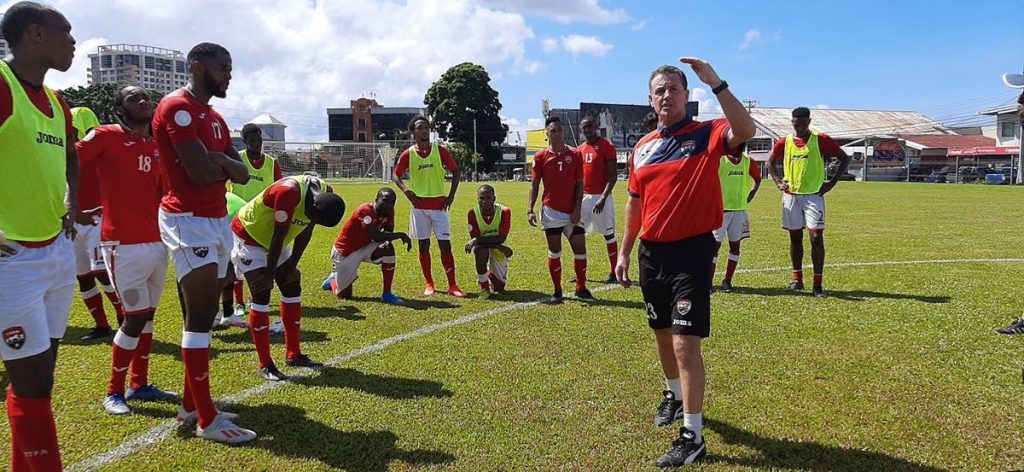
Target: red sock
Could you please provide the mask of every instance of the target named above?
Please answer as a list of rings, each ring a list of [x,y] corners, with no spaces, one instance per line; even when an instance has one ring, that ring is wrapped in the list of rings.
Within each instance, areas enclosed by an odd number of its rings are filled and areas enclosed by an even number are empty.
[[[82,293],[83,301],[85,305],[88,309],[92,317],[97,328],[109,328],[110,326],[106,318],[103,304],[103,300],[99,292],[98,286],[86,292]]]
[[[487,275],[490,282],[491,286],[493,286],[496,291],[501,291],[505,289],[506,284],[495,276],[489,271]]]
[[[58,471],[62,468],[56,428],[50,398],[21,398],[13,393],[13,389],[9,385],[6,399],[12,442],[12,451],[18,454],[17,458],[12,455],[12,470],[51,471]]]
[[[480,286],[482,290],[486,291],[490,291],[490,284],[488,274],[478,274],[478,281]]]
[[[236,305],[244,305],[244,285],[242,281],[236,281],[233,285],[233,289],[234,301]]]
[[[617,241],[613,240],[606,244],[611,270],[610,268],[610,273],[614,273],[617,262],[617,256],[618,248]]]
[[[198,423],[200,427],[205,428],[213,422],[217,413],[211,396],[210,385],[209,352],[210,333],[187,332],[183,333],[182,348],[182,355],[185,366],[186,378],[198,416]]]
[[[196,408],[192,395],[188,380],[188,376],[186,373],[183,388],[183,392],[181,397],[182,403],[182,408],[187,412],[194,412]]]
[[[822,284],[823,274],[814,274],[813,277],[813,284],[817,286],[823,285]]]
[[[390,292],[392,288],[393,281],[395,269],[395,262],[383,262],[381,266],[383,285],[383,292]]]
[[[803,280],[803,275],[802,270],[793,270],[792,275],[792,279],[795,281],[802,282]]]
[[[560,257],[553,257],[549,255],[547,262],[549,271],[555,292],[562,292],[561,277],[561,262]]]
[[[131,362],[130,387],[136,389],[148,385],[148,376],[149,360],[151,353],[153,336],[152,325],[153,321],[148,321],[139,338],[139,342]]]
[[[575,289],[578,291],[586,288],[586,280],[587,262],[586,255],[576,255],[574,261],[574,270],[576,278]]]
[[[431,268],[431,257],[429,252],[419,252],[419,260],[424,278],[425,282],[432,285],[433,283]]]
[[[269,307],[252,305],[249,317],[250,332],[257,353],[260,368],[264,368],[273,363],[270,352],[269,315]],[[257,308],[261,309],[258,312]]]
[[[301,338],[301,319],[302,313],[300,297],[284,297],[280,305],[280,311],[285,333],[286,355],[286,359],[293,359],[301,354],[300,340]],[[268,337],[268,351],[269,349],[269,335]]]
[[[116,317],[120,326],[122,324],[125,316],[123,306],[117,293],[113,286],[104,286],[103,289],[108,299],[114,308]]]
[[[451,286],[457,286],[455,267],[455,262],[453,254],[448,253],[441,255],[441,259],[447,278],[448,284],[451,288]]]
[[[725,276],[725,280],[731,281],[732,279],[739,261],[740,257],[739,253],[734,253],[730,252],[728,258],[726,275]]]
[[[131,337],[118,330],[114,338],[112,345],[112,367],[110,380],[108,386],[107,395],[117,393],[124,394],[125,390],[125,380],[127,376],[129,368],[139,343],[139,338]]]
[[[717,261],[718,259],[717,254],[716,256],[712,258],[710,273],[712,280],[714,280],[714,278],[717,266]]]

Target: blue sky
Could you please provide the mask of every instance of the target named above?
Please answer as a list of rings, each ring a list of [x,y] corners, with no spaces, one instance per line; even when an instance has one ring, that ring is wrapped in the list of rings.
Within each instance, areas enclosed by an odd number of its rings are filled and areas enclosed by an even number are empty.
[[[50,0],[71,20],[79,46],[71,71],[49,74],[46,81],[56,88],[85,84],[88,57],[98,45],[114,43],[143,44],[186,51],[202,40],[222,43],[233,53],[235,73],[227,99],[213,101],[235,129],[262,112],[270,112],[289,125],[288,140],[327,140],[326,108],[348,106],[350,100],[372,93],[384,106],[421,106],[426,89],[449,67],[467,60],[483,65],[491,74],[512,129],[528,129],[540,119],[540,100],[547,97],[553,107],[576,107],[580,101],[645,104],[648,72],[683,55],[695,55],[710,61],[740,99],[757,99],[760,106],[914,110],[953,124],[974,124],[987,119],[976,115],[977,110],[1013,101],[1015,94],[1001,83],[1001,73],[1022,71],[1024,59],[1024,0],[850,2],[539,0],[225,0]],[[715,109],[715,99],[691,77],[692,97],[701,100],[704,114]],[[14,0],[0,0],[0,11]]]

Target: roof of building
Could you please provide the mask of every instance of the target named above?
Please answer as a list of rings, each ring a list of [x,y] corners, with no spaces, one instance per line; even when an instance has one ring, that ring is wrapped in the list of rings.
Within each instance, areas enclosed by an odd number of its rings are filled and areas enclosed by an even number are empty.
[[[872,136],[901,135],[911,133],[916,135],[951,134],[950,130],[934,120],[918,112],[903,111],[825,109],[811,109],[811,128],[825,133],[836,139],[852,139]],[[774,138],[778,138],[792,132],[792,109],[775,107],[754,107],[750,112],[759,129]]]
[[[1017,110],[1017,104],[1009,105],[995,107],[991,108],[982,110],[977,113],[980,115],[997,115],[1011,113],[1015,113]]]
[[[262,113],[249,121],[249,123],[259,125],[265,125],[286,127],[287,125],[279,120],[271,114],[267,113]]]
[[[903,135],[900,137],[908,142],[908,146],[919,145],[922,149],[927,148],[941,148],[949,150],[956,150],[973,148],[978,147],[990,147],[996,145],[996,140],[990,137],[977,135]]]

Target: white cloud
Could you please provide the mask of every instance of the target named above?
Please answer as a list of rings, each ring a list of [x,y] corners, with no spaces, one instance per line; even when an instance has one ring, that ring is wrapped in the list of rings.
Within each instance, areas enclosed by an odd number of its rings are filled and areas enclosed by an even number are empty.
[[[743,40],[738,47],[739,51],[744,51],[754,47],[777,41],[781,39],[781,32],[777,31],[770,36],[765,36],[759,29],[755,28],[747,31],[744,35]]]
[[[550,53],[556,51],[559,46],[558,40],[554,38],[550,37],[544,37],[541,41],[542,48],[544,52]]]
[[[227,99],[212,101],[233,128],[267,110],[289,125],[288,139],[326,139],[326,107],[349,107],[349,101],[372,91],[384,106],[421,106],[426,89],[449,67],[467,60],[482,65],[495,77],[521,70],[534,74],[545,65],[526,56],[525,45],[534,35],[522,14],[494,9],[476,0],[382,2],[371,0],[348,0],[344,2],[312,2],[305,0],[184,0],[155,4],[130,0],[56,0],[56,6],[70,19],[79,49],[73,69],[65,74],[49,73],[47,83],[59,87],[86,84],[87,53],[95,52],[95,46],[107,42],[149,45],[186,51],[203,40],[220,43],[232,52],[234,72]]]
[[[544,125],[544,119],[540,118],[529,118],[527,121],[527,129],[542,129]]]
[[[561,37],[561,46],[574,56],[578,56],[582,54],[588,54],[601,57],[605,56],[614,46],[604,43],[596,36],[585,36],[573,34],[568,36]]]
[[[633,24],[630,28],[631,31],[638,31],[643,29],[646,25],[650,23],[651,19],[652,18],[648,18],[646,19],[640,20]]]
[[[828,105],[826,104],[817,104],[819,105],[815,105],[814,108],[819,109],[828,109],[832,108]]]
[[[698,102],[699,105],[698,112],[702,115],[709,113],[720,114],[722,110],[716,99],[708,91],[703,88],[695,87],[690,90],[689,100]]]
[[[633,19],[621,8],[607,9],[600,6],[598,0],[560,0],[556,1],[546,0],[479,0],[479,4],[518,12],[526,15],[547,17],[563,23],[570,23],[576,21],[597,24],[613,24],[626,22]]]

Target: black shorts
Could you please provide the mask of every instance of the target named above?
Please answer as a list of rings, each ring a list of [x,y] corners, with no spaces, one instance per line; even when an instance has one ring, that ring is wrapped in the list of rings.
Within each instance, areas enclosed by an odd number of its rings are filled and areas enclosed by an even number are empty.
[[[673,334],[697,336],[703,338],[710,336],[710,296],[712,281],[711,270],[716,244],[713,234],[710,232],[678,241],[663,243],[641,241],[639,248],[639,279],[650,327],[654,329],[672,328]]]

